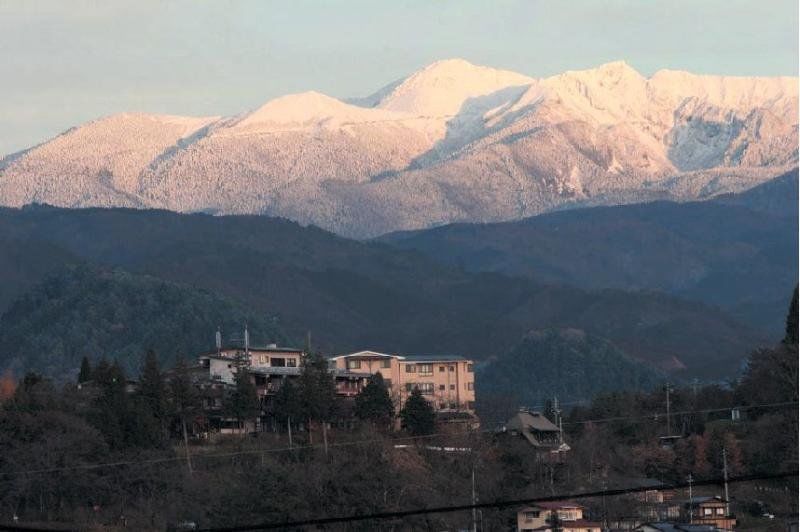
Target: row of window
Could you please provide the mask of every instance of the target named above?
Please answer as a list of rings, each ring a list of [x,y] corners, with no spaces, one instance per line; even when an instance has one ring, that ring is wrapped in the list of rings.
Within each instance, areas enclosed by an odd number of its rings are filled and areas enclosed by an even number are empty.
[[[405,364],[405,371],[408,373],[433,374],[433,363],[420,363],[418,364]],[[347,369],[361,369],[362,365],[362,360],[358,359],[347,359]],[[439,372],[443,372],[447,371],[454,372],[457,367],[454,365],[439,365]],[[391,367],[391,359],[383,359],[379,361],[379,367],[382,368],[387,369]],[[467,364],[467,372],[473,372],[473,364]]]
[[[268,364],[272,367],[297,367],[297,358],[272,357],[270,361],[270,357],[266,355],[258,355],[258,363],[263,365]]]
[[[407,391],[411,392],[414,388],[418,388],[422,394],[433,394],[434,390],[434,383],[406,383],[405,387]],[[474,391],[474,383],[472,382],[465,383],[465,388],[470,391]],[[439,391],[445,391],[448,389],[448,385],[440,384],[438,386]],[[456,384],[449,384],[449,390],[456,390]]]

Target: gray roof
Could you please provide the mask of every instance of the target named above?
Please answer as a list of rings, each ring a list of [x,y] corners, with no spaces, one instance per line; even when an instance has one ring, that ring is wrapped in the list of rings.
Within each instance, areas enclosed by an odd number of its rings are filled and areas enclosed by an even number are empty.
[[[458,355],[400,355],[407,362],[415,362],[419,363],[432,362],[449,362],[466,361],[467,359]]]
[[[537,412],[529,412],[518,412],[506,425],[507,429],[520,431],[533,429],[533,430],[545,432],[558,432],[559,428],[543,415]]]
[[[258,366],[251,366],[247,369],[250,373],[262,375],[285,375],[296,376],[300,375],[302,368],[300,367],[280,367]],[[341,377],[368,378],[372,375],[361,372],[354,372],[343,369],[330,369],[334,376]]]

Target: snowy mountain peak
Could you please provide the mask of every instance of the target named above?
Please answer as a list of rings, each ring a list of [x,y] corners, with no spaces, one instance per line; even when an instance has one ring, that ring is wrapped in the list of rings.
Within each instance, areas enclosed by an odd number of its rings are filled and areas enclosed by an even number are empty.
[[[407,78],[390,92],[377,106],[383,109],[429,117],[445,117],[457,114],[468,99],[485,97],[512,87],[524,87],[535,82],[533,78],[509,71],[474,65],[463,59],[448,59],[430,64]]]
[[[246,115],[234,125],[236,129],[257,129],[264,128],[269,129],[273,126],[337,126],[347,123],[359,123],[392,118],[387,113],[379,110],[368,109],[348,104],[327,95],[314,91],[300,93],[274,98],[254,111]]]

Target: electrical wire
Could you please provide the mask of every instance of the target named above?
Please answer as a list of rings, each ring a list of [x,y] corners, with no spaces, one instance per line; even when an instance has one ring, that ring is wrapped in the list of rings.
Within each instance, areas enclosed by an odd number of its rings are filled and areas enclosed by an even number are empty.
[[[266,522],[248,525],[199,529],[197,532],[239,532],[259,530],[272,530],[306,526],[374,520],[399,519],[419,515],[439,514],[482,509],[515,507],[545,502],[615,496],[648,491],[684,488],[690,486],[689,481],[671,484],[662,484],[658,486],[635,487],[587,492],[580,492],[511,500],[503,499],[485,503],[481,503],[410,509],[398,511],[345,516],[340,516],[281,522]],[[798,477],[799,471],[791,471],[764,475],[747,475],[727,478],[727,483],[738,483],[762,480],[774,480]],[[726,480],[722,477],[690,482],[692,486],[720,485]]]
[[[143,460],[120,461],[28,470],[6,473],[1,475],[5,477],[55,473],[62,472],[117,467],[160,464],[172,462],[181,462],[186,460],[186,454],[182,456],[167,457]],[[453,437],[495,432],[495,428],[451,433],[435,433],[430,435],[397,437],[385,439],[378,438],[328,443],[327,448],[335,448],[380,443],[391,444],[395,442],[430,439],[441,437]],[[295,446],[265,449],[254,449],[224,453],[192,454],[192,458],[203,459],[227,458],[246,455],[256,455],[294,451],[301,451],[326,448],[324,444]],[[729,411],[736,409],[743,410],[762,408],[780,408],[790,406],[797,406],[798,402],[782,402],[776,403],[709,409],[670,412],[670,416],[710,413]],[[564,426],[619,421],[656,421],[668,414],[664,412],[638,416],[623,416],[566,422],[562,422]],[[0,482],[12,482],[14,479],[5,479]]]

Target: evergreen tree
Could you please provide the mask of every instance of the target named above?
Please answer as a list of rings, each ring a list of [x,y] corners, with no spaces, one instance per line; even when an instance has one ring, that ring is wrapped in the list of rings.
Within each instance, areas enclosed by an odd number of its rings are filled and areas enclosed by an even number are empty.
[[[304,360],[299,380],[299,388],[300,402],[303,417],[310,422],[314,421],[325,422],[330,420],[336,395],[335,383],[329,369],[327,360],[319,354],[308,354]]]
[[[381,373],[379,372],[370,377],[368,384],[362,389],[355,399],[355,414],[359,419],[371,422],[381,427],[386,427],[391,421],[394,415],[394,406]]]
[[[80,370],[78,378],[78,383],[84,383],[92,379],[92,373],[91,366],[89,360],[87,356],[83,356],[81,363]]]
[[[798,286],[795,287],[786,320],[786,334],[783,343],[789,346],[798,346]]]
[[[286,379],[281,386],[275,396],[273,402],[273,412],[278,422],[284,424],[288,421],[297,423],[302,417],[302,412],[300,396],[298,389],[291,380]]]
[[[139,396],[143,403],[143,405],[159,423],[164,423],[167,411],[166,402],[166,389],[158,358],[154,350],[150,349],[146,353],[139,384]]]
[[[418,388],[414,388],[400,413],[403,427],[413,435],[425,435],[433,433],[435,429],[435,414],[431,405],[422,395]]]
[[[251,379],[250,374],[245,371],[240,369],[235,376],[235,386],[232,392],[227,396],[226,401],[225,409],[228,414],[236,418],[238,426],[242,427],[244,423],[257,417],[260,412],[259,402],[256,389]]]

